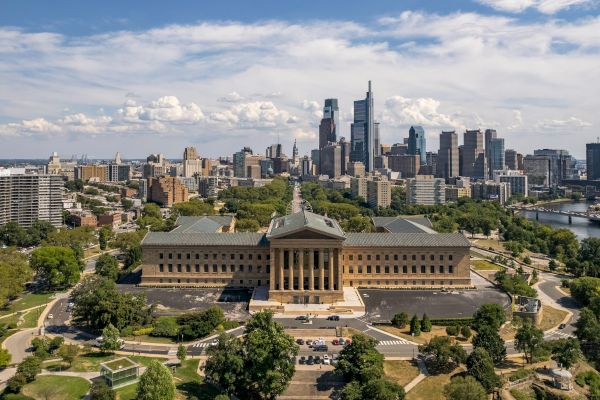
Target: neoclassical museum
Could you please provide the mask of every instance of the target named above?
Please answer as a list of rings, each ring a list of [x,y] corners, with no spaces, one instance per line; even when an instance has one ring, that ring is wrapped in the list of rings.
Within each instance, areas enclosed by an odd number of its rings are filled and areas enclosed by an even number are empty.
[[[438,233],[432,230],[429,220],[421,218],[373,217],[374,232],[364,233],[344,232],[336,220],[303,209],[297,212],[273,218],[267,231],[261,233],[235,232],[235,219],[229,216],[179,217],[173,230],[169,232],[149,232],[142,241],[142,286],[256,288],[255,292],[265,293],[265,301],[283,304],[331,304],[344,301],[344,288],[418,289],[471,288],[469,261],[469,242],[461,233]]]

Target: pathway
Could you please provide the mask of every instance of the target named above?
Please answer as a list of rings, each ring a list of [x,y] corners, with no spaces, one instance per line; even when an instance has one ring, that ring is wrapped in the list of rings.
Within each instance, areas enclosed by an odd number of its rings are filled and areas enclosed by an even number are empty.
[[[420,374],[416,377],[404,387],[405,393],[409,392],[411,390],[419,383],[429,376],[429,373],[423,360],[419,358],[417,361],[420,372]]]

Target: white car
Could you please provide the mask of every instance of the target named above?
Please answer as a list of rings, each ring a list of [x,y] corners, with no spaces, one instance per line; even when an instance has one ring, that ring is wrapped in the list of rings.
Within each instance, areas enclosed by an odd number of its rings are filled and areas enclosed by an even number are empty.
[[[47,319],[53,319],[53,314],[48,314],[47,317]]]
[[[326,354],[322,356],[323,364],[327,365],[331,364],[331,360],[329,356]]]
[[[218,345],[218,340],[215,340],[211,341],[208,345],[208,347],[213,347]]]

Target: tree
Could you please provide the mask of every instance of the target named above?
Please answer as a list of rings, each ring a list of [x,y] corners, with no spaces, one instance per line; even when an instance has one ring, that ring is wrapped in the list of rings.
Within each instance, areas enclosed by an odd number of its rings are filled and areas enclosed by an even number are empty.
[[[28,263],[27,256],[19,252],[13,248],[0,249],[0,307],[5,306],[10,299],[14,298],[23,292],[26,283],[31,280],[33,274]]]
[[[107,325],[102,331],[102,341],[100,347],[103,352],[109,352],[119,350],[121,346],[121,342],[119,336],[119,330],[111,324]]]
[[[58,354],[62,359],[62,360],[68,363],[70,368],[71,367],[73,362],[79,353],[79,346],[72,344],[64,344],[59,348],[58,353]]]
[[[341,350],[339,360],[335,370],[343,375],[347,381],[357,380],[362,383],[383,377],[383,355],[376,350],[377,341],[363,334],[357,334],[352,336],[352,343],[346,346]]]
[[[103,276],[112,281],[117,281],[119,274],[119,269],[118,260],[113,256],[109,254],[103,254],[97,259],[95,269],[97,274]]]
[[[26,376],[22,373],[17,373],[7,381],[6,388],[8,392],[17,393],[21,391],[22,387],[26,385],[28,382]]]
[[[421,332],[421,324],[416,314],[414,314],[410,322],[410,334],[414,336],[419,336]]]
[[[454,325],[448,325],[445,330],[447,335],[450,336],[457,336],[459,332],[458,330],[458,326]]]
[[[99,380],[94,380],[90,389],[89,395],[91,400],[116,400],[116,395],[115,391],[110,388],[107,384],[103,378]]]
[[[395,383],[383,378],[368,381],[363,387],[362,390],[363,400],[404,400],[405,394],[403,387]]]
[[[56,228],[48,221],[35,221],[26,231],[26,243],[23,245],[32,246],[36,246],[40,244],[44,240],[52,233],[56,231]]]
[[[423,314],[423,316],[421,322],[421,331],[426,332],[430,332],[432,328],[432,324],[427,314]]]
[[[57,290],[71,287],[79,281],[80,273],[80,269],[78,260],[73,250],[67,247],[51,246],[47,246],[36,249],[32,252],[30,264],[32,269],[36,272],[39,280],[45,284],[48,289],[53,290]]]
[[[27,233],[18,223],[11,221],[0,227],[0,242],[1,242],[8,246],[23,246],[26,241],[27,237]]]
[[[17,372],[23,375],[28,383],[34,381],[36,377],[41,371],[41,361],[38,357],[34,356],[29,356],[24,359],[17,367]]]
[[[394,315],[391,321],[392,325],[398,328],[403,328],[408,324],[409,320],[407,313],[403,312]]]
[[[142,375],[138,384],[136,399],[139,400],[173,400],[175,397],[175,386],[172,375],[168,368],[156,360],[152,360],[146,371]]]
[[[463,377],[459,376],[452,379],[451,382],[444,387],[444,394],[447,400],[486,400],[487,396],[486,392],[482,385],[477,380],[470,376]]]
[[[244,384],[245,364],[244,350],[242,341],[232,335],[223,333],[218,337],[216,346],[212,346],[207,350],[208,358],[205,367],[205,372],[206,376],[219,383],[220,387],[228,394],[234,394]]]
[[[192,313],[184,314],[177,318],[177,322],[181,327],[181,332],[184,337],[188,339],[195,339],[207,336],[215,330],[217,326],[218,326],[225,321],[224,313],[221,307],[213,306],[204,311]]]
[[[565,339],[560,339],[552,343],[552,350],[553,358],[562,368],[569,369],[576,363],[581,356],[581,352],[578,340],[574,338],[569,338]]]
[[[239,232],[257,232],[260,228],[260,224],[255,220],[248,218],[243,218],[245,219],[240,219],[236,224],[236,231]]]
[[[174,205],[173,209],[178,215],[187,216],[197,216],[210,215],[214,214],[214,206],[209,203],[196,198],[190,200],[187,202],[179,203]]]
[[[501,305],[493,303],[494,304],[485,304],[480,307],[476,312],[473,319],[472,325],[475,329],[475,330],[479,331],[483,325],[486,325],[497,331],[502,325],[505,321],[505,314],[504,310]]]
[[[358,215],[352,217],[349,219],[342,222],[342,228],[347,232],[373,232],[373,227],[370,218],[364,216]]]
[[[133,207],[134,203],[133,201],[124,197],[121,200],[121,204],[126,211],[130,210]]]
[[[467,373],[472,376],[481,383],[488,393],[492,392],[494,388],[500,387],[500,378],[495,374],[493,361],[485,349],[479,347],[474,349],[472,353],[468,357],[466,362],[467,368]]]
[[[111,226],[105,226],[100,229],[99,234],[99,246],[101,250],[105,250],[107,247],[108,242],[112,236],[113,235]]]
[[[177,357],[180,361],[182,363],[184,362],[187,356],[187,350],[185,346],[181,344],[178,347],[177,353]]]
[[[548,268],[552,271],[556,271],[557,267],[557,264],[555,260],[553,259],[551,259],[548,264]]]
[[[79,191],[77,192],[82,192],[84,187],[84,183],[82,179],[77,179],[75,180],[70,180],[65,182],[64,184],[65,188],[69,191],[74,192]]]
[[[460,333],[464,338],[468,340],[472,335],[472,332],[469,326],[465,325],[462,325],[460,329]]]
[[[531,322],[526,322],[516,332],[514,345],[516,349],[524,353],[527,363],[532,363],[534,355],[540,350],[544,343],[542,331],[534,326]]]
[[[484,348],[495,364],[505,359],[506,355],[506,351],[505,342],[498,333],[498,331],[487,325],[483,325],[472,340],[473,348]]]
[[[159,317],[155,322],[153,331],[149,334],[152,336],[163,337],[170,337],[172,338],[177,336],[179,332],[180,327],[177,322],[176,317],[170,316]]]
[[[419,346],[419,351],[425,355],[430,357],[428,368],[433,371],[438,372],[448,372],[455,368],[458,365],[465,362],[467,356],[465,350],[459,344],[451,344],[450,338],[446,336],[434,336],[427,344]]]
[[[360,382],[356,381],[352,381],[345,385],[341,393],[341,400],[363,400],[362,386]]]
[[[9,365],[12,357],[10,353],[9,353],[7,349],[0,349],[0,369],[4,368]]]

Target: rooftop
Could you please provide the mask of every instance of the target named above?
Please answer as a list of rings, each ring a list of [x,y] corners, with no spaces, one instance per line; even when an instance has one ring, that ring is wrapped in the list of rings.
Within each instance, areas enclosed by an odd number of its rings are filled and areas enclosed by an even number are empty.
[[[163,245],[176,246],[265,246],[267,243],[264,233],[239,232],[235,233],[206,232],[192,233],[184,233],[173,231],[171,232],[149,232],[142,241],[142,246],[159,246]]]
[[[117,372],[117,371],[137,366],[139,365],[126,357],[121,357],[123,358],[118,358],[101,364],[101,366],[106,368],[113,372]]]
[[[175,223],[176,227],[172,232],[183,233],[201,233],[216,232],[225,226],[230,226],[234,217],[230,215],[216,215],[214,216],[182,216],[178,217]]]
[[[470,243],[464,235],[459,233],[439,233],[434,235],[429,233],[392,233],[385,232],[381,233],[347,233],[343,246],[348,247],[470,247]]]
[[[428,218],[420,216],[413,216],[409,217],[371,217],[375,228],[382,229],[388,232],[395,233],[423,233],[436,234],[437,232],[432,229],[432,224]]]
[[[336,220],[328,217],[313,213],[304,209],[298,212],[284,216],[275,218],[272,220],[267,234],[267,238],[275,238],[287,235],[305,229],[316,231],[326,235],[341,239],[345,238],[345,234]]]

